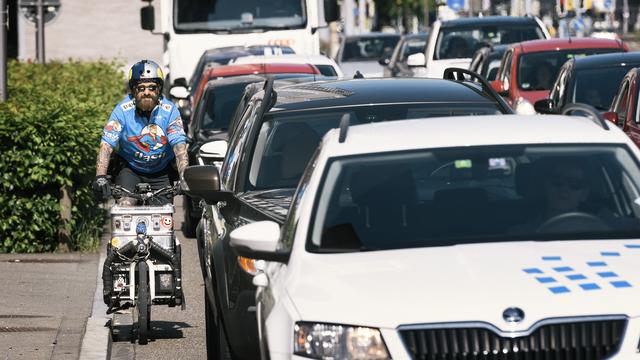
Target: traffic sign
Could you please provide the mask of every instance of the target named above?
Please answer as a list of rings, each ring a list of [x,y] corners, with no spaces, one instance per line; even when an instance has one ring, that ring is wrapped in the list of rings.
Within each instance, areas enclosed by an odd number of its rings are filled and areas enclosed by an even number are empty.
[[[464,6],[464,0],[447,0],[447,3],[448,7],[457,12],[458,11],[462,10]]]
[[[24,18],[33,24],[37,24],[37,12],[38,0],[19,0],[18,5]],[[44,8],[44,17],[43,19],[45,23],[48,23],[55,19],[58,14],[60,10],[61,4],[60,0],[42,0]]]

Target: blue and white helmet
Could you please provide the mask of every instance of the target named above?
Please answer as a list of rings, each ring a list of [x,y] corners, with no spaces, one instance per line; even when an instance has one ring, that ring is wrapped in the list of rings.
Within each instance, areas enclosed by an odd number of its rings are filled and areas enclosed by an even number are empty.
[[[129,80],[129,89],[132,91],[139,82],[144,82],[149,81],[156,82],[160,88],[161,91],[164,83],[164,75],[162,70],[160,66],[154,62],[150,60],[141,60],[133,65],[130,70],[128,78]]]

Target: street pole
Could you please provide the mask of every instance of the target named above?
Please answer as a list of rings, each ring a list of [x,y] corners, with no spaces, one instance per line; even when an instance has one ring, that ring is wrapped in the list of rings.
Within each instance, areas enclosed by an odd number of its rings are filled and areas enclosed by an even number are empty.
[[[0,102],[6,102],[7,98],[7,25],[7,0],[0,0]]]
[[[41,64],[45,63],[44,28],[44,5],[43,0],[37,0],[37,30],[36,41],[37,59]]]

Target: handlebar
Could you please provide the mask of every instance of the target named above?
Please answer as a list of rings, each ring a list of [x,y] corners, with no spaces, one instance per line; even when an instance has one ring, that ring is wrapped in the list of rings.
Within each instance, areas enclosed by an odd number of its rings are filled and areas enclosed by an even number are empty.
[[[164,194],[178,195],[179,192],[178,185],[171,185],[161,188],[157,190],[144,192],[143,193],[133,192],[119,185],[115,184],[111,184],[111,191],[113,198],[118,199],[124,197],[128,197],[136,199],[142,201],[143,203],[151,199]]]

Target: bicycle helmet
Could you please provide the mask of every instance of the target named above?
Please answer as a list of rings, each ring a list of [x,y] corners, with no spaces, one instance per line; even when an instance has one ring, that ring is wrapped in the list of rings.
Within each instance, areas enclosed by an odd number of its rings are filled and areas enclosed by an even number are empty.
[[[161,91],[164,83],[164,77],[163,72],[160,66],[156,63],[150,60],[141,60],[132,66],[129,72],[129,88],[131,92],[139,82],[145,82],[149,81],[156,82],[160,88]]]

